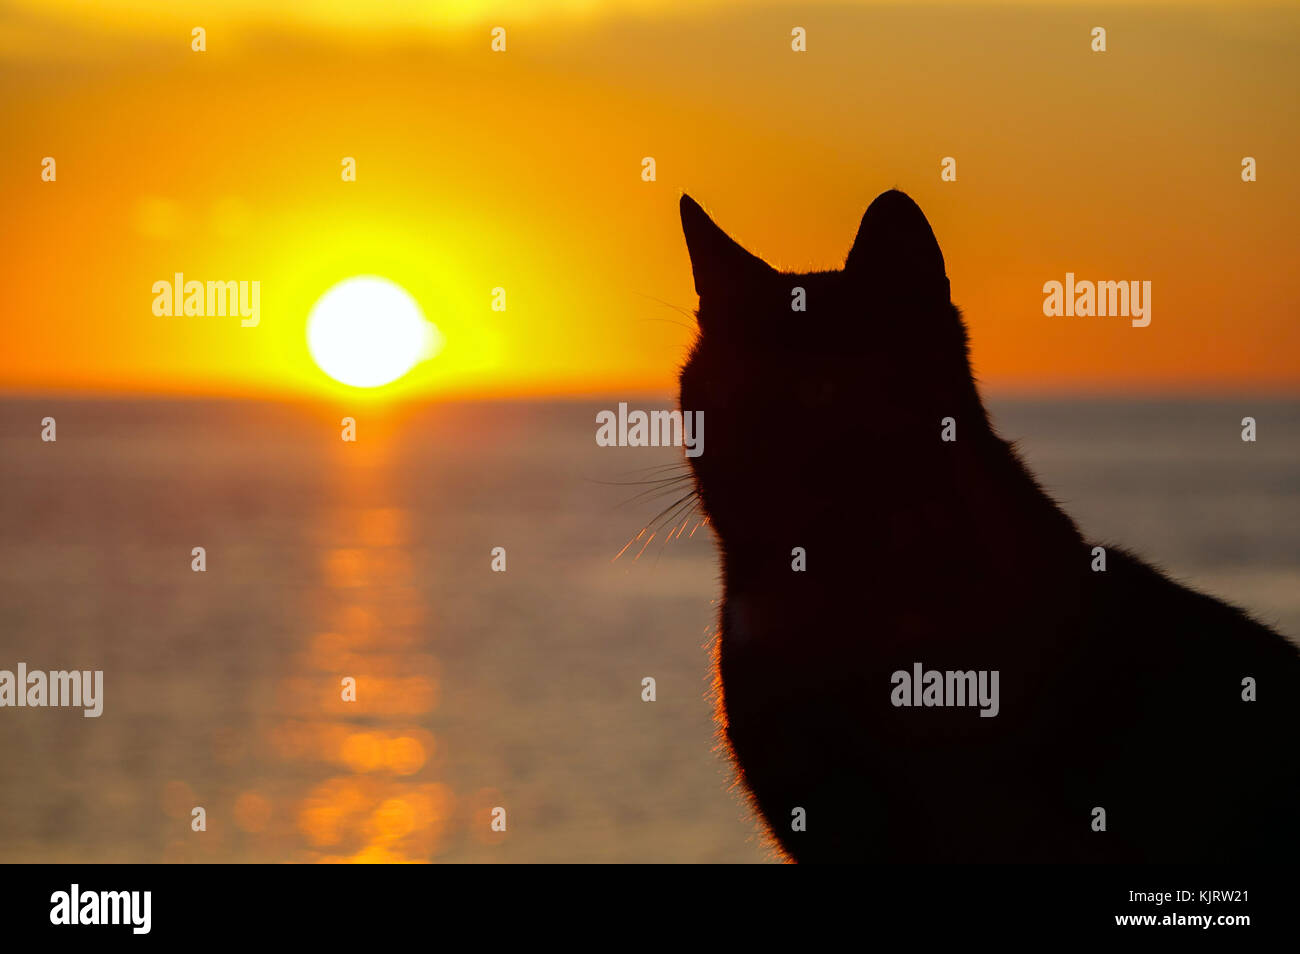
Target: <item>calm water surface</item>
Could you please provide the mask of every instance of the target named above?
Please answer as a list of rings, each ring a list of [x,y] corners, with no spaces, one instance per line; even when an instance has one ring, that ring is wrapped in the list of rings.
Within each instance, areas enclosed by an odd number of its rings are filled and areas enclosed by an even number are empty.
[[[209,402],[17,400],[0,401],[0,669],[104,669],[104,715],[86,720],[78,709],[0,709],[0,861],[761,861],[769,858],[717,752],[706,683],[718,577],[708,529],[613,558],[658,508],[653,502],[620,506],[640,489],[601,483],[678,459],[672,450],[597,448],[594,415],[606,402],[429,405],[394,409]],[[996,422],[1093,539],[1123,542],[1185,581],[1240,604],[1293,637],[1300,629],[1300,404],[1271,402],[1161,403],[996,401]],[[1260,419],[1260,441],[1243,445],[1238,421],[1248,413]],[[343,413],[358,417],[358,443],[339,440]],[[40,442],[40,419],[57,417],[58,443]],[[489,832],[492,807],[507,808],[507,832]],[[658,702],[640,702],[641,678],[657,679]],[[496,546],[507,549],[507,573],[488,569]],[[190,831],[192,807],[206,808],[207,831]],[[340,699],[342,677],[357,679],[357,702]],[[207,572],[191,571],[193,547],[206,548]]]

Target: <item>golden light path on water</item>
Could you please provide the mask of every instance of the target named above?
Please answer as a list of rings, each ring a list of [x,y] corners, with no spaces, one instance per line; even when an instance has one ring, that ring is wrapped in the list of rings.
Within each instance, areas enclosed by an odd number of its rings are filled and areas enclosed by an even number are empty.
[[[336,492],[319,554],[320,588],[308,591],[299,612],[304,625],[295,663],[279,685],[282,720],[272,729],[269,742],[280,760],[330,768],[332,773],[310,784],[289,805],[300,840],[300,860],[324,862],[417,862],[434,858],[457,813],[457,795],[437,778],[439,739],[425,726],[439,702],[438,661],[430,651],[434,639],[428,611],[417,585],[411,512],[389,504],[391,436],[371,431],[364,445],[339,442],[333,474]],[[344,678],[355,679],[355,701],[344,701]]]
[[[491,652],[465,667],[478,653],[462,641],[476,629],[464,612],[438,602],[457,572],[445,551],[458,537],[462,508],[438,501],[436,485],[452,496],[465,493],[459,478],[420,463],[421,449],[448,436],[413,425],[390,404],[361,413],[325,407],[260,414],[258,451],[235,466],[221,450],[208,464],[259,469],[261,494],[223,517],[247,543],[212,547],[223,554],[222,577],[180,616],[154,624],[167,634],[190,624],[213,636],[203,667],[184,667],[172,732],[179,744],[154,757],[157,805],[168,820],[160,860],[173,863],[206,862],[406,863],[479,857],[515,839],[512,831],[492,830],[492,808],[511,804],[501,789],[520,795],[498,749],[518,744],[498,727],[504,703],[474,675],[479,665],[490,683],[499,662]],[[205,437],[224,445],[225,428],[243,435],[249,419],[240,408],[209,423]],[[340,441],[339,419],[350,412],[359,418],[357,442]],[[444,684],[442,656],[459,673],[457,686]],[[355,701],[344,700],[344,678],[355,680]],[[202,807],[207,825],[195,828],[191,815]],[[230,488],[231,474],[218,471],[215,485]]]

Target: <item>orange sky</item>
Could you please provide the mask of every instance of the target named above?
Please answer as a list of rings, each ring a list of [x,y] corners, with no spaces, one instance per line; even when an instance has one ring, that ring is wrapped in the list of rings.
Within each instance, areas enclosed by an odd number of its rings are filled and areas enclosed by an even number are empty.
[[[310,305],[336,280],[379,273],[408,288],[446,337],[446,349],[385,393],[490,395],[669,390],[690,336],[680,309],[696,305],[677,217],[677,195],[688,190],[755,253],[791,269],[839,267],[869,199],[890,186],[908,190],[930,217],[945,253],[954,296],[970,326],[977,374],[992,390],[1300,393],[1300,185],[1288,164],[1300,153],[1300,12],[1276,5],[935,5],[574,2],[296,4],[290,13],[247,0],[218,4],[26,0],[0,4],[4,322],[0,390],[261,394],[337,393],[307,354],[303,329]],[[1081,278],[1151,280],[1154,320],[1141,330],[1122,319],[1045,318],[1041,285],[1069,271]],[[151,285],[180,271],[196,279],[261,281],[261,325],[242,329],[237,319],[155,318]],[[488,28],[507,27],[508,52],[490,52]],[[1109,52],[1090,52],[1089,29],[1107,27]],[[1241,156],[1258,158],[1259,182],[1240,181]],[[940,182],[940,157],[957,157],[958,182]],[[793,25],[808,29],[808,53],[789,51]],[[340,181],[340,157],[357,157],[358,182]],[[208,52],[190,52],[190,27],[206,27]],[[41,157],[56,157],[58,182],[40,181]],[[658,181],[641,182],[641,157],[656,157]],[[507,312],[490,310],[492,287],[507,288]]]

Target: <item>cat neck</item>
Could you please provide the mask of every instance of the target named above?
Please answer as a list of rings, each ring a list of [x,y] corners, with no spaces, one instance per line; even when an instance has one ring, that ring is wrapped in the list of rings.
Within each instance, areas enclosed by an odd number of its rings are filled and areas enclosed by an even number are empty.
[[[987,428],[967,428],[962,440],[928,451],[901,470],[878,470],[860,484],[844,484],[813,501],[798,502],[784,515],[753,520],[720,535],[729,582],[752,588],[779,586],[790,579],[801,547],[808,562],[819,561],[818,576],[832,586],[847,586],[866,578],[883,587],[906,584],[909,590],[918,573],[957,576],[991,585],[1049,579],[1078,566],[1083,540],[1072,520],[1042,491],[1009,444]]]

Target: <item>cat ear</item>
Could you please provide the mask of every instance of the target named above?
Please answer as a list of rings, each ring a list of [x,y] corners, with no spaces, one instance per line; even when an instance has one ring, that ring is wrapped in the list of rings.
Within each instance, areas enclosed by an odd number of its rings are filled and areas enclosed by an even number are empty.
[[[680,211],[683,230],[693,271],[696,290],[699,297],[719,297],[744,291],[754,279],[773,272],[770,266],[744,249],[721,230],[692,198],[683,194],[680,201]]]
[[[931,227],[917,204],[902,191],[890,190],[879,195],[871,204],[864,215],[844,269],[846,274],[870,280],[905,295],[933,296],[947,302],[950,294],[942,253]]]

